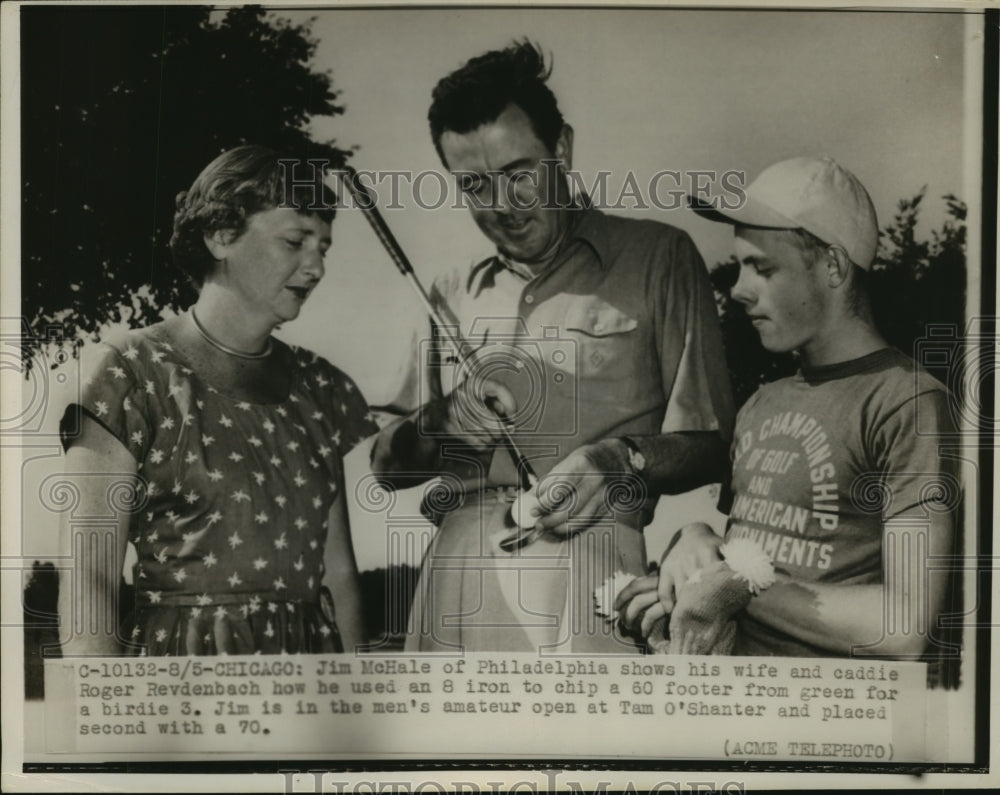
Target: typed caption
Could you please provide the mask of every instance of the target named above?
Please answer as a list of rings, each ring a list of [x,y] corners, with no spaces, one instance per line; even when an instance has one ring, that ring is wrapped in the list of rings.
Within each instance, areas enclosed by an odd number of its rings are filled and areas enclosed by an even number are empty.
[[[564,755],[570,746],[574,755],[597,758],[626,754],[649,757],[900,762],[925,762],[925,667],[919,663],[823,659],[684,657],[540,658],[534,655],[474,655],[457,657],[397,657],[311,656],[188,658],[90,658],[46,662],[45,751],[54,754],[142,754],[285,753],[352,756],[396,754]]]

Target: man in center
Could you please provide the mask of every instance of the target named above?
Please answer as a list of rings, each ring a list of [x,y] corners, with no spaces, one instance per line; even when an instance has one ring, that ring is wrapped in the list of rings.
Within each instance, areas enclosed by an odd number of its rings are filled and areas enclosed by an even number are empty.
[[[572,201],[568,180],[574,137],[546,83],[549,71],[539,50],[527,42],[478,56],[437,83],[429,115],[432,138],[442,162],[454,176],[477,226],[496,247],[496,255],[438,278],[430,294],[442,313],[476,351],[475,364],[464,369],[429,336],[420,344],[407,390],[393,405],[409,412],[382,430],[373,451],[373,468],[387,485],[407,485],[442,474],[448,494],[432,506],[438,530],[425,557],[413,606],[406,651],[532,651],[540,653],[638,653],[641,649],[594,613],[594,591],[617,571],[643,575],[647,563],[642,529],[650,522],[659,494],[677,493],[720,480],[726,469],[733,408],[714,299],[703,260],[686,233],[661,223],[615,217]],[[517,531],[509,509],[524,479],[499,431],[498,412],[521,452],[539,476],[532,542],[516,550],[500,546]]]

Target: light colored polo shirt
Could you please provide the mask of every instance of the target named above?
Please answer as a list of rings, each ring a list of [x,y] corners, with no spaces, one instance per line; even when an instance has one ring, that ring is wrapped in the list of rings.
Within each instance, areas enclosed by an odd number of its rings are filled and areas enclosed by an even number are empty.
[[[508,386],[518,402],[513,437],[540,477],[579,446],[619,435],[641,436],[680,431],[718,431],[725,440],[731,438],[734,409],[715,303],[705,264],[687,233],[659,222],[622,218],[587,209],[574,211],[567,239],[556,258],[536,275],[498,255],[436,278],[430,297],[475,351],[478,363],[474,371]],[[432,339],[429,329],[417,345],[413,371],[395,405],[410,410],[450,391],[466,376],[448,344]],[[444,449],[445,469],[473,485],[505,486],[518,484],[512,458],[502,446],[479,455],[455,444]],[[643,525],[651,518],[655,497],[644,510]]]

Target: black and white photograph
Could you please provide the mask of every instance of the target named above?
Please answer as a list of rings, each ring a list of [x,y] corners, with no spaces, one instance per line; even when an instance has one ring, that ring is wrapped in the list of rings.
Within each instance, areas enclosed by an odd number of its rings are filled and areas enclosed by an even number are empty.
[[[836,6],[367,4],[19,3],[1,8],[2,361],[3,788],[12,791],[525,791],[749,792],[763,787],[932,789],[993,786],[991,740],[996,329],[998,10],[967,4]]]

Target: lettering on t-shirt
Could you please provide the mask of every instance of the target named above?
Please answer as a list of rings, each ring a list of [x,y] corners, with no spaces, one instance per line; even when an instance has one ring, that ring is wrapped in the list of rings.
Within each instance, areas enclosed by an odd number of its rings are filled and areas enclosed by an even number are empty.
[[[747,431],[741,435],[734,458],[734,481],[745,486],[737,490],[730,514],[730,537],[746,537],[755,541],[777,562],[826,569],[830,568],[833,545],[795,536],[807,536],[810,519],[814,519],[823,530],[834,531],[839,523],[839,491],[828,436],[819,421],[805,413],[789,411],[774,415],[762,421],[756,431]],[[809,495],[790,494],[785,480],[790,471],[800,471],[805,468],[809,471]],[[796,449],[788,449],[788,439],[796,441]],[[777,498],[783,494],[794,500],[790,503]],[[771,527],[784,532],[771,532],[758,525]],[[750,526],[742,522],[752,522],[759,527]]]

